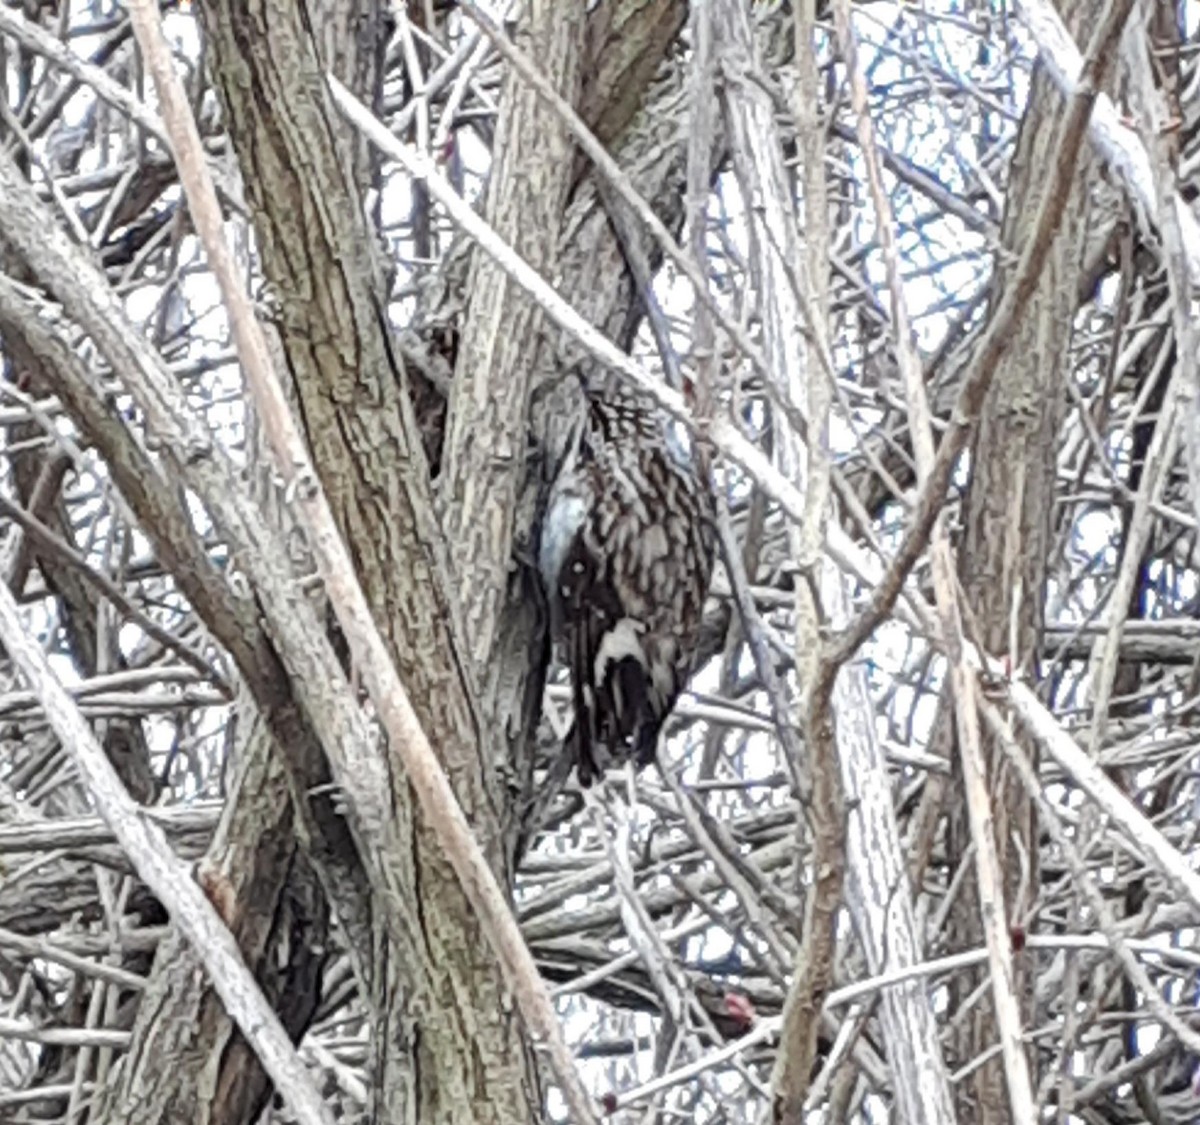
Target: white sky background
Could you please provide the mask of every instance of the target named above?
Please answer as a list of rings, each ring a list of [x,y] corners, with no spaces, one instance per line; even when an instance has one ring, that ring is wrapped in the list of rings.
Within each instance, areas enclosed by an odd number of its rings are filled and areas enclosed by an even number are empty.
[[[1020,69],[999,53],[990,64],[979,59],[979,39],[959,22],[956,2],[927,0],[920,15],[901,3],[876,3],[856,11],[856,24],[873,92],[873,118],[880,142],[932,174],[956,193],[980,176],[999,202],[1004,183],[996,183],[994,155],[1009,152],[1026,95],[1032,52],[1025,43]],[[931,355],[947,331],[957,304],[986,285],[991,263],[984,238],[884,173],[896,213],[905,264],[905,292],[922,352]],[[187,328],[187,342],[178,359],[182,366],[230,355],[224,312],[192,239],[181,260],[187,263],[166,313],[168,324]],[[909,746],[922,744],[935,710],[929,683],[895,687],[900,673],[912,666],[912,637],[893,623],[881,629],[866,653],[876,691],[895,690],[894,714],[916,709]],[[235,452],[241,449],[244,434],[241,378],[236,365],[230,362],[204,375],[203,401],[209,422]],[[606,1022],[615,1034],[652,1035],[656,1024],[649,1016],[606,1016],[595,1002],[578,997],[564,1003],[569,1036],[600,1035]],[[668,268],[657,278],[656,291],[663,308],[682,328],[675,344],[686,357],[690,288]],[[726,220],[725,235],[744,257],[749,251],[733,176],[724,176],[709,221]],[[650,1077],[651,1053],[645,1050],[624,1063],[592,1062],[598,1088],[628,1086]],[[1075,539],[1081,560],[1091,556],[1119,530],[1108,508],[1078,517]],[[394,232],[406,221],[412,202],[406,175],[389,169],[382,202],[384,221]],[[772,739],[752,735],[741,767],[748,776],[766,778],[780,768]],[[161,286],[137,285],[128,292],[125,305],[136,323],[150,327],[160,314]],[[874,240],[874,217],[862,197],[855,202],[854,243],[835,246],[835,252],[854,264],[861,244]],[[469,173],[468,189],[478,192],[488,155],[466,128],[459,131],[459,153]],[[715,929],[686,943],[687,961],[722,959],[732,947],[725,933]],[[84,87],[69,101],[52,142],[67,143],[91,107],[92,94]],[[165,24],[182,58],[196,59],[196,28],[191,14],[174,13]],[[209,708],[200,729],[189,733],[206,752],[219,752],[225,708]],[[1058,603],[1062,620],[1080,619],[1104,591],[1096,584]],[[859,407],[865,429],[880,413],[864,398],[856,372],[846,370],[845,390]],[[881,307],[888,307],[882,263],[877,251],[866,254],[865,271]],[[164,755],[180,734],[172,721],[147,722],[156,750]],[[993,109],[984,116],[976,101],[956,96],[944,76],[971,81]],[[853,428],[842,417],[831,434],[836,453],[847,457],[857,446]],[[863,177],[856,147],[849,145],[847,174],[861,185]],[[726,1074],[714,1089],[743,1096],[742,1079]],[[103,520],[97,522],[95,560],[103,560],[108,534]],[[643,332],[639,346],[648,365],[659,366],[648,332]],[[88,145],[78,172],[93,171],[101,150]],[[71,47],[85,58],[97,47],[97,39],[81,36]],[[405,247],[396,241],[400,291],[406,286]],[[56,670],[67,682],[78,678],[66,658],[55,657]],[[716,691],[716,669],[697,678],[698,691]],[[1185,598],[1197,593],[1194,573],[1172,592]],[[881,714],[878,733],[886,741],[895,740],[897,732]],[[926,70],[918,74],[896,45],[923,59]],[[121,637],[130,650],[140,642],[140,632],[127,626]],[[651,828],[651,815],[644,808],[634,827],[643,834]],[[1186,9],[1189,31],[1195,27],[1199,5],[1190,2]],[[837,359],[858,363],[858,351],[843,347]],[[1024,43],[1016,18],[1009,16],[1009,32]],[[117,10],[74,1],[78,11]],[[71,202],[80,208],[98,198],[80,195]],[[569,842],[558,838],[548,850],[557,855]],[[234,229],[244,250],[248,233],[235,223]],[[767,700],[758,697],[756,707],[765,716]],[[137,542],[134,555],[148,553],[145,543]],[[102,473],[90,485],[102,489]],[[404,301],[393,312],[402,317]]]

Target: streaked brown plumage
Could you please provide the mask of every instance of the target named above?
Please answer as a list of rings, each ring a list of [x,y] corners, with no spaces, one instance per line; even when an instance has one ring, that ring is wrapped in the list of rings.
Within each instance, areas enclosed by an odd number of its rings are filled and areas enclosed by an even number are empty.
[[[691,672],[714,558],[708,491],[688,453],[670,440],[660,412],[651,399],[612,387],[591,397],[587,416],[552,486],[544,522],[539,563],[551,607],[553,630],[571,672],[576,720],[566,743],[582,785],[588,785],[604,767],[633,757],[641,767],[653,760],[660,730]]]

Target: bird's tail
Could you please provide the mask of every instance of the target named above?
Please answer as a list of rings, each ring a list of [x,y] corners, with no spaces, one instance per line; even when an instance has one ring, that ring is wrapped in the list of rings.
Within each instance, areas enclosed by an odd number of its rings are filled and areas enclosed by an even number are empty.
[[[567,771],[574,764],[579,784],[585,788],[590,787],[601,771],[594,755],[592,741],[589,730],[590,724],[586,721],[581,722],[581,716],[577,715],[565,739],[563,756],[567,761]]]

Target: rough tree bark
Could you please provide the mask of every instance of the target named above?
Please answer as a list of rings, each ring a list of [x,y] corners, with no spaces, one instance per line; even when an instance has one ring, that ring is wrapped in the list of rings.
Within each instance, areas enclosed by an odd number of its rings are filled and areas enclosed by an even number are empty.
[[[1072,195],[1026,315],[993,380],[972,450],[972,475],[965,504],[965,538],[960,557],[960,573],[981,646],[990,653],[1007,654],[1015,671],[1035,676],[1042,639],[1052,520],[1057,428],[1066,402],[1065,379],[1069,377],[1069,344],[1088,230],[1088,188],[1095,162],[1084,154],[1074,177]],[[999,300],[1007,276],[1025,241],[1045,183],[1044,169],[1056,159],[1056,123],[1062,112],[1062,99],[1039,65],[1014,153],[993,283],[992,306]],[[1023,925],[1037,887],[1035,810],[1020,780],[1005,767],[1003,754],[985,734],[997,853],[1004,876],[1005,907],[1011,925]],[[963,862],[968,867],[949,922],[954,947],[979,947],[983,938],[966,808],[961,801],[961,778],[956,771],[949,817],[951,873]],[[997,1052],[955,1087],[958,1120],[998,1125],[1010,1121],[1003,1064]],[[995,1046],[997,1035],[991,995],[985,988],[966,1018],[955,1023],[955,1064],[964,1066]],[[1059,6],[1076,39],[1085,42],[1091,5],[1074,0]],[[1016,958],[1016,986],[1026,1028],[1032,1015],[1029,973]],[[961,1003],[986,979],[986,969],[957,977],[956,997]],[[1036,761],[1034,745],[1026,743],[1025,752]]]
[[[529,744],[544,667],[544,627],[509,564],[518,497],[527,533],[537,490],[523,461],[532,374],[554,368],[531,311],[484,262],[474,265],[471,310],[457,328],[464,341],[449,419],[443,512],[452,537],[443,540],[429,468],[386,320],[384,275],[361,204],[366,156],[343,145],[347,131],[323,96],[323,57],[369,102],[380,15],[379,5],[239,4],[212,1],[202,11],[211,68],[241,167],[265,273],[280,312],[275,328],[319,471],[395,659],[477,833],[505,878],[520,805],[511,778],[512,755]],[[375,1021],[377,1119],[429,1122],[539,1120],[541,1094],[532,1058],[478,925],[426,826],[415,816],[403,776],[396,776],[392,797],[413,849],[390,858],[412,895],[411,929],[398,944],[377,933],[373,950],[359,950]],[[154,1090],[143,1119],[251,1121],[266,1092],[261,1075],[236,1038],[174,941],[164,946],[123,1079],[109,1104],[133,1104]],[[254,728],[248,737],[225,832],[214,843],[205,869],[246,872],[231,885],[246,956],[263,969],[283,958],[292,987],[315,984],[327,908],[310,879],[287,876],[302,865],[268,740]],[[683,16],[682,4],[606,5],[604,24],[582,25],[582,6],[543,5],[531,15],[528,45],[568,100],[579,102],[580,61],[590,48],[588,119],[615,143],[624,133]],[[507,238],[549,275],[558,269],[559,230],[573,186],[571,152],[562,125],[518,83],[508,82],[502,99],[498,159],[489,190],[489,216]],[[572,213],[575,235],[592,231],[593,255],[570,281],[583,292],[608,275],[598,323],[628,317],[631,294],[602,212],[592,202]],[[481,570],[479,602],[446,580],[452,552]],[[664,144],[646,154],[642,186],[652,197],[663,193]],[[168,1044],[186,1063],[152,1082],[144,1066]],[[462,658],[467,648],[488,635],[505,638],[504,659]],[[482,720],[476,678],[492,666],[508,669],[503,681],[484,680]],[[521,205],[540,160],[547,189]],[[289,1027],[301,1033],[312,1007],[299,1004]],[[464,540],[484,529],[486,541],[460,550],[454,527]],[[307,916],[312,942],[287,920]],[[532,328],[513,331],[514,316]]]
[[[299,1040],[320,1001],[322,975],[328,959],[330,909],[298,835],[287,780],[271,730],[254,711],[252,700],[242,691],[236,704],[240,720],[227,775],[233,778],[220,828],[199,868],[202,878],[220,880],[228,907],[226,917],[246,959],[292,1035]],[[270,1083],[225,1011],[192,952],[175,930],[159,947],[144,999],[138,1006],[130,1049],[98,1096],[100,1120],[120,1119],[131,1125],[169,1120],[204,1122],[250,1122],[257,1118],[270,1094]],[[322,33],[321,48],[335,74],[367,101],[373,103],[381,74],[383,10],[377,3],[353,12],[337,4],[314,6]],[[364,146],[348,139],[339,147],[348,172],[363,191],[370,183],[372,161]],[[163,1057],[178,1060],[178,1065],[162,1068]]]

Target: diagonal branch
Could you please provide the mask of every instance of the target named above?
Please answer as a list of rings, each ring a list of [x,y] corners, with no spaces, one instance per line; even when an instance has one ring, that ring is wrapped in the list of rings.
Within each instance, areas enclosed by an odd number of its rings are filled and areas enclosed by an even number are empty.
[[[1095,107],[1089,125],[1092,143],[1121,180],[1130,196],[1154,225],[1161,228],[1163,204],[1174,209],[1189,274],[1194,284],[1200,283],[1200,223],[1178,192],[1171,192],[1161,203],[1150,158],[1135,131],[1123,124],[1111,99],[1105,93],[1095,97]],[[1094,52],[1085,60],[1050,0],[1019,0],[1017,13],[1038,46],[1040,56],[1052,78],[1066,97],[1072,98],[1094,81],[1088,73]],[[1109,49],[1115,52],[1115,42]]]
[[[0,583],[0,638],[41,702],[48,721],[72,759],[99,810],[144,881],[159,898],[203,962],[218,994],[290,1108],[305,1125],[332,1125],[333,1120],[279,1020],[243,962],[236,943],[184,863],[175,856],[160,826],[146,817],[125,790],[82,714],[52,671],[43,652],[24,629],[15,600],[7,587]]]
[[[1018,720],[1038,744],[1125,834],[1162,873],[1177,892],[1188,900],[1194,911],[1200,911],[1200,877],[1182,853],[1170,843],[1159,829],[1108,777],[1101,766],[1089,756],[1061,726],[1032,689],[1018,680],[1006,680],[1000,677],[1000,666],[986,664],[983,669],[1012,708]]]
[[[93,568],[81,554],[61,539],[34,515],[0,494],[0,511],[22,528],[31,541],[78,572],[102,596],[108,599],[121,614],[169,651],[174,652],[186,664],[198,671],[203,678],[216,685],[227,697],[232,694],[228,685],[217,670],[169,631],[160,626],[137,606],[111,579]]]
[[[237,559],[251,571],[257,591],[272,589],[285,606],[272,640],[253,601],[236,595],[227,575],[220,573],[194,530],[186,499],[103,399],[84,360],[21,287],[0,274],[0,328],[23,339],[77,423],[104,458],[114,482],[197,614],[233,659],[276,740],[289,757],[298,814],[305,819],[308,845],[326,878],[327,892],[356,941],[368,941],[365,890],[345,824],[331,797],[311,798],[308,789],[329,782],[318,738],[352,738],[350,724],[339,719],[339,667],[331,651],[324,659],[309,645],[325,643],[315,617],[294,611],[292,593],[268,567],[259,566],[258,551],[273,544],[263,522],[250,513],[248,521],[238,520],[246,511],[232,468],[200,459],[178,464],[184,481],[208,502]],[[107,304],[108,282],[61,234],[18,174],[0,158],[0,209],[10,241],[29,250],[32,269],[62,291],[81,324],[90,325],[95,340],[115,371],[119,369],[169,452],[203,440],[203,431],[154,354],[125,320],[119,306]],[[321,671],[296,673],[295,653],[312,660]],[[291,667],[284,667],[283,656],[293,653]]]
[[[804,520],[805,498],[733,424],[720,416],[701,424],[689,410],[681,393],[653,377],[642,365],[621,350],[580,315],[476,214],[438,171],[433,160],[402,142],[332,75],[328,79],[333,99],[343,114],[386,155],[400,163],[412,176],[427,184],[433,197],[445,207],[451,218],[533,296],[553,321],[573,335],[594,358],[626,379],[668,413],[712,441],[716,448],[751,476],[794,520]],[[858,548],[834,530],[841,551],[854,558]]]

